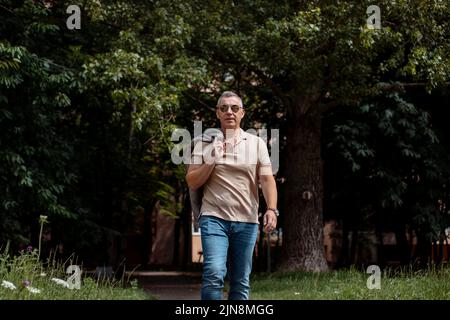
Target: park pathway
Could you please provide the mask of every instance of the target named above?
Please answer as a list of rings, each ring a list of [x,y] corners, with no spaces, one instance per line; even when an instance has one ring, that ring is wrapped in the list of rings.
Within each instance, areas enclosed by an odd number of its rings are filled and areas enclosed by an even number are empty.
[[[173,271],[167,272],[149,271],[147,272],[134,272],[133,277],[138,279],[139,286],[143,288],[145,291],[161,300],[200,300],[201,278],[201,272],[181,272]]]

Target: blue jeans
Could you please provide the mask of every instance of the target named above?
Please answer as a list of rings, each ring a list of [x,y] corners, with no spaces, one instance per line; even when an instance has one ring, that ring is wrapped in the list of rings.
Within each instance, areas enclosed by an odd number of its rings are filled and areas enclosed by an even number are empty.
[[[224,279],[226,275],[228,266],[228,272],[230,284],[230,289],[228,297],[229,300],[247,300],[249,296],[250,282],[250,275],[252,267],[252,259],[258,231],[258,225],[254,223],[234,222],[228,221],[212,216],[201,216],[199,222],[201,233],[202,248],[204,261],[203,266],[202,284],[201,295],[202,300],[219,300],[223,299],[223,295]]]

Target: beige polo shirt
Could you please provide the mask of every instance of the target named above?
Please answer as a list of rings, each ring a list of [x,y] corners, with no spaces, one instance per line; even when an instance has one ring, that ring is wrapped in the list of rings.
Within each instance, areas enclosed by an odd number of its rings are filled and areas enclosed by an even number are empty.
[[[228,221],[258,223],[258,205],[259,201],[258,190],[258,179],[259,175],[272,175],[272,171],[270,159],[266,144],[263,139],[240,129],[239,135],[234,145],[227,143],[224,152],[224,157],[217,162],[209,178],[203,187],[203,196],[201,210],[201,215],[215,216]],[[205,142],[200,142],[195,145],[192,159],[196,164],[205,163],[204,156],[205,148],[210,144]]]

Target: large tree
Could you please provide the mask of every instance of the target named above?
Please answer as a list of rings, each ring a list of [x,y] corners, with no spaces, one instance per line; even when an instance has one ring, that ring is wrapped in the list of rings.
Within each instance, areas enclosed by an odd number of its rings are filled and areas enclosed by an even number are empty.
[[[323,161],[321,155],[322,117],[336,108],[356,106],[411,82],[419,83],[429,90],[449,80],[449,2],[437,0],[417,3],[381,1],[377,3],[381,10],[381,29],[368,29],[367,24],[369,2],[333,1],[277,1],[259,0],[233,1],[165,0],[145,3],[106,0],[78,3],[82,9],[82,30],[67,30],[65,25],[67,1],[1,1],[0,86],[1,159],[0,180],[2,213],[2,230],[13,230],[9,225],[13,220],[18,230],[29,222],[31,216],[20,212],[51,212],[56,217],[75,218],[86,222],[103,220],[104,225],[122,227],[129,207],[141,205],[151,207],[154,200],[175,192],[160,180],[177,184],[165,175],[173,169],[168,156],[170,147],[166,138],[172,128],[171,123],[186,123],[185,119],[176,119],[176,115],[206,119],[205,104],[195,109],[195,103],[206,100],[212,103],[222,89],[230,87],[243,94],[250,111],[256,111],[262,122],[287,123],[281,129],[287,138],[281,160],[283,175],[286,179],[283,210],[284,230],[284,252],[280,267],[285,270],[297,269],[317,271],[327,270],[322,244]],[[74,183],[72,171],[81,176],[79,183]],[[204,82],[210,74],[213,81]]]
[[[131,230],[143,227],[141,240],[143,265],[148,264],[151,247],[152,232],[151,219],[155,207],[159,202],[160,212],[178,218],[181,213],[179,198],[184,193],[179,183],[183,175],[181,167],[176,167],[170,160],[171,132],[175,127],[176,111],[180,103],[181,93],[194,83],[202,81],[206,70],[203,59],[191,58],[185,54],[184,47],[190,36],[189,26],[176,16],[169,15],[166,9],[170,4],[169,0],[158,3],[144,3],[140,1],[100,1],[87,3],[83,8],[84,17],[82,29],[78,34],[79,39],[73,39],[74,64],[78,63],[78,78],[80,90],[77,112],[81,123],[78,129],[80,166],[83,171],[83,180],[79,191],[98,214],[96,221],[106,228],[106,234],[114,234],[118,244],[119,255],[123,255],[126,242],[125,235]],[[143,226],[133,225],[135,215],[144,210]],[[103,259],[113,260],[110,256]]]
[[[168,15],[166,7],[170,7],[170,0],[157,4],[138,1],[6,1],[0,1],[0,28],[2,39],[0,46],[0,161],[0,242],[14,238],[15,243],[33,243],[38,238],[29,232],[29,225],[37,226],[39,214],[49,214],[54,243],[63,242],[67,253],[85,250],[100,263],[111,263],[112,257],[106,253],[113,240],[120,248],[124,235],[130,230],[138,229],[133,225],[137,212],[145,211],[144,246],[148,252],[151,236],[151,214],[158,201],[164,213],[177,217],[180,213],[179,199],[173,200],[182,191],[181,184],[182,170],[170,162],[170,138],[182,92],[194,83],[203,81],[206,70],[202,59],[188,57],[183,49],[190,36],[190,27],[177,16]],[[77,4],[81,9],[81,29],[69,30],[66,25],[68,5]]]
[[[233,76],[256,86],[262,84],[269,88],[281,103],[282,110],[272,110],[274,114],[281,111],[286,118],[287,143],[285,153],[286,173],[284,213],[283,253],[280,270],[293,270],[322,271],[327,270],[323,247],[323,224],[322,213],[323,191],[323,163],[321,155],[322,116],[335,108],[346,106],[356,106],[365,98],[378,95],[390,86],[378,86],[380,82],[399,81],[403,82],[420,81],[430,89],[441,84],[449,78],[449,21],[450,5],[443,1],[430,1],[418,3],[381,1],[377,3],[381,10],[381,29],[370,29],[367,25],[369,2],[335,1],[288,1],[276,2],[260,0],[239,2],[230,1],[192,2],[181,11],[194,27],[193,45],[189,48],[197,55],[210,57],[211,68],[215,68],[221,78],[225,69]]]

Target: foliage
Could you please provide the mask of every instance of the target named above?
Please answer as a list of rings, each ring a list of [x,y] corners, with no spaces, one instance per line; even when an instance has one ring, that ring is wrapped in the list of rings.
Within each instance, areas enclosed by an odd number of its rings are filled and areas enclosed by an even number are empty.
[[[168,15],[164,7],[170,4],[162,1],[159,5],[115,1],[92,4],[86,8],[87,21],[83,30],[85,38],[103,39],[101,47],[80,41],[74,60],[83,63],[77,76],[80,87],[77,115],[80,156],[78,162],[85,178],[81,183],[83,189],[89,191],[84,198],[88,211],[94,211],[90,216],[99,224],[107,227],[106,234],[116,231],[123,236],[132,222],[135,211],[142,207],[149,215],[157,202],[162,206],[161,211],[176,217],[180,214],[178,195],[184,191],[179,182],[184,175],[183,168],[174,166],[170,161],[171,137],[182,92],[194,84],[205,81],[206,71],[202,59],[193,59],[185,55],[183,48],[190,39],[190,30],[180,17]]]
[[[0,135],[0,241],[11,239],[24,242],[29,241],[30,226],[22,222],[38,216],[43,212],[68,218],[75,218],[75,214],[67,205],[64,196],[67,189],[76,180],[76,176],[69,168],[69,162],[73,153],[73,147],[66,138],[65,128],[67,112],[71,102],[69,95],[73,73],[55,63],[47,57],[45,46],[40,47],[39,43],[45,36],[49,37],[47,44],[51,44],[51,39],[59,28],[49,22],[48,11],[44,7],[35,5],[29,0],[22,5],[8,1],[2,1],[0,33],[5,37],[0,43],[0,125],[2,129]]]
[[[375,150],[373,139],[366,124],[361,123],[362,129],[346,124],[339,127],[350,132],[364,131],[355,139],[340,135],[347,149],[341,153],[346,157],[335,170],[352,166],[349,181],[358,180],[359,164],[352,156],[366,160],[368,171],[374,163],[374,172],[366,174],[373,179],[364,185],[367,189],[357,189],[350,183],[346,185],[347,195],[356,203],[346,202],[339,209],[344,212],[352,210],[359,221],[364,220],[368,202],[374,207],[368,209],[372,215],[377,211],[377,221],[390,220],[390,209],[402,205],[404,223],[410,223],[423,233],[436,237],[444,222],[445,213],[437,207],[438,194],[427,194],[430,184],[442,193],[442,179],[446,179],[444,168],[437,168],[436,154],[427,154],[435,143],[428,120],[420,118],[418,123],[412,118],[422,113],[399,97],[402,87],[411,83],[425,87],[429,92],[450,79],[450,51],[447,16],[450,10],[448,2],[434,1],[418,4],[407,2],[382,1],[376,4],[381,8],[381,30],[372,30],[367,27],[367,7],[373,3],[344,1],[337,3],[318,1],[299,2],[283,1],[276,5],[268,1],[221,2],[213,1],[205,5],[193,0],[190,6],[196,14],[190,21],[196,32],[194,48],[190,48],[194,54],[201,55],[207,52],[218,83],[224,84],[225,79],[236,79],[227,83],[245,94],[258,92],[257,100],[265,90],[270,90],[273,97],[267,113],[272,116],[280,112],[286,136],[284,159],[289,158],[289,163],[282,163],[281,173],[286,176],[286,194],[284,232],[289,241],[284,248],[293,247],[284,257],[285,265],[290,268],[304,267],[305,261],[322,261],[311,257],[320,250],[298,250],[299,244],[321,238],[300,234],[295,229],[321,219],[322,194],[318,191],[313,217],[302,219],[306,211],[299,200],[300,190],[322,190],[321,172],[305,172],[311,168],[320,168],[320,149],[304,150],[311,145],[311,136],[320,139],[322,117],[331,111],[346,108],[361,109],[385,99],[386,92],[392,93],[388,99],[394,99],[393,105],[370,124],[378,127],[382,136],[396,135],[389,141],[395,150],[378,157]],[[408,161],[404,167],[397,166],[392,173],[383,169],[388,159],[392,159],[397,155]],[[417,185],[410,181],[407,196],[405,178],[416,174],[411,170],[420,171],[422,182]],[[403,108],[400,118],[391,117],[391,109],[394,105]],[[309,224],[306,228],[317,236],[322,232],[315,226]],[[361,190],[372,198],[358,200]],[[393,120],[398,129],[392,132]],[[308,126],[319,129],[306,131]],[[264,102],[257,105],[265,108]],[[419,142],[426,142],[426,148]],[[438,172],[443,175],[435,178]],[[411,137],[412,131],[417,137]]]
[[[289,169],[298,159],[286,164],[287,154],[295,149],[289,142],[297,135],[302,116],[314,122],[335,109],[328,119],[333,135],[327,155],[336,161],[341,193],[350,198],[361,198],[351,210],[371,214],[389,224],[393,216],[433,235],[443,226],[442,213],[436,210],[436,201],[444,197],[443,181],[448,178],[448,164],[439,160],[436,136],[426,113],[401,91],[405,84],[423,85],[429,91],[443,85],[450,77],[449,2],[437,0],[411,4],[407,1],[381,1],[381,30],[369,30],[366,25],[368,2],[280,1],[276,3],[267,0],[231,1],[166,0],[149,2],[114,0],[76,1],[22,1],[0,0],[0,6],[0,165],[0,243],[12,238],[15,245],[28,242],[38,230],[34,217],[47,213],[52,223],[52,246],[64,242],[68,252],[81,249],[92,250],[101,262],[107,262],[106,247],[108,242],[120,243],[141,208],[149,215],[158,202],[166,214],[179,218],[185,189],[183,166],[176,166],[170,162],[171,133],[176,127],[193,128],[191,120],[203,120],[205,126],[216,126],[213,107],[219,93],[225,89],[234,89],[243,96],[247,114],[244,120],[247,127],[280,128],[282,137],[280,178],[286,178],[286,190],[306,187],[297,180],[305,173]],[[68,30],[66,7],[77,3],[82,9],[81,30]],[[296,226],[297,214],[284,221],[285,226]],[[360,214],[355,216],[360,220],[367,218]]]
[[[2,33],[9,41],[2,42],[2,127],[7,128],[1,135],[3,165],[0,174],[2,178],[2,204],[6,211],[2,216],[2,240],[13,239],[15,244],[27,243],[31,237],[29,223],[33,215],[48,213],[52,222],[52,246],[64,241],[67,251],[86,249],[126,233],[136,208],[143,207],[150,213],[158,200],[165,210],[176,217],[180,211],[175,195],[183,190],[178,183],[184,172],[170,162],[171,135],[182,91],[197,83],[205,81],[206,74],[205,61],[184,55],[183,47],[190,41],[190,30],[180,17],[168,15],[165,8],[171,3],[150,4],[132,3],[121,1],[94,1],[83,7],[82,28],[79,32],[65,28],[66,10],[71,1],[60,1],[51,5],[30,1],[18,2],[2,1]],[[17,138],[25,131],[26,137]]]
[[[334,180],[335,185],[329,188],[335,190],[332,202],[346,218],[352,219],[362,227],[361,221],[365,220],[365,226],[376,223],[381,223],[385,230],[392,230],[399,221],[422,233],[429,241],[439,238],[442,231],[449,223],[446,212],[439,209],[438,203],[444,199],[444,185],[449,173],[447,169],[440,164],[439,141],[432,127],[429,113],[404,100],[398,93],[394,91],[372,99],[358,108],[345,108],[328,117],[327,124],[332,124],[331,128],[327,127],[325,140],[329,141],[325,155],[326,159],[334,159],[329,166],[330,181]],[[350,210],[345,210],[339,203],[346,203]],[[367,212],[367,216],[362,216],[358,211]]]

